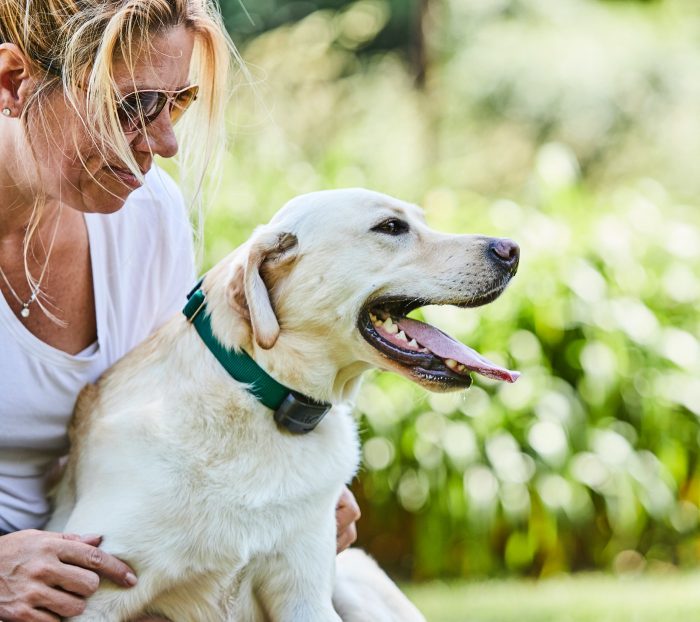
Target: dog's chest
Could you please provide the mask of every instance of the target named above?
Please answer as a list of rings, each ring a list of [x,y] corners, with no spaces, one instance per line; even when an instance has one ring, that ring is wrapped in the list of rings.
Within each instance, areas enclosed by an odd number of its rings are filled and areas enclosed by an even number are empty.
[[[349,482],[357,469],[359,449],[355,424],[347,408],[337,407],[330,411],[316,429],[305,435],[294,435],[278,429],[269,412],[254,412],[238,430],[230,430],[228,439],[214,437],[194,450],[190,449],[189,458],[178,466],[179,477],[169,479],[173,487],[167,495],[177,503],[176,512],[189,514],[187,523],[207,540],[209,535],[221,544],[222,530],[228,534],[232,548],[246,557],[274,545],[270,533],[283,540],[286,532],[293,532],[324,513],[331,517],[333,508],[343,484]],[[201,516],[216,517],[216,520],[197,520]],[[181,506],[185,500],[188,510]]]
[[[248,444],[237,453],[233,469],[241,479],[241,492],[245,491],[248,498],[268,498],[271,502],[290,496],[314,495],[349,481],[357,468],[358,450],[355,426],[347,412],[333,409],[314,431],[303,435],[292,434],[278,430],[275,424],[268,419],[258,423],[259,443]]]

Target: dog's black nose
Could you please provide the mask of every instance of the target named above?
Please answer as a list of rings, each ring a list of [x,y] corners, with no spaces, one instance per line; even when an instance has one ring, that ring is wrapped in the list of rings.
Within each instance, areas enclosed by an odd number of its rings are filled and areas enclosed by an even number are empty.
[[[495,239],[489,244],[489,249],[494,258],[500,263],[512,269],[517,266],[519,260],[520,250],[519,245],[511,239],[503,238]]]

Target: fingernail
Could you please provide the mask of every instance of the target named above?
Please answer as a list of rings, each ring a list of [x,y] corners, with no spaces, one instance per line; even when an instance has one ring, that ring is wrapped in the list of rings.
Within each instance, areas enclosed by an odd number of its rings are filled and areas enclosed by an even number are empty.
[[[136,585],[137,583],[137,578],[134,574],[130,572],[125,576],[125,580],[128,585],[132,587]]]
[[[84,534],[80,537],[85,540],[100,540],[102,539],[102,535],[98,534]]]

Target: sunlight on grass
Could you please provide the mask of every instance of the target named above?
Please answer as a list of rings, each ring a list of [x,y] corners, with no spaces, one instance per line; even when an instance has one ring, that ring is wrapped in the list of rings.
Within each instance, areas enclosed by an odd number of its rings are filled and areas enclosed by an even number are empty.
[[[445,583],[439,582],[422,585],[405,586],[405,591],[430,622],[673,622],[680,620],[696,620],[700,611],[700,574],[673,574],[669,575],[619,578],[600,575],[582,575],[535,581],[512,580],[462,583]]]

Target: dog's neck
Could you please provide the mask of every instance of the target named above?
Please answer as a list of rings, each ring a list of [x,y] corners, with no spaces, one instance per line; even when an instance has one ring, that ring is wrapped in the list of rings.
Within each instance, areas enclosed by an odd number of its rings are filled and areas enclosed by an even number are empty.
[[[305,335],[288,334],[284,329],[272,349],[263,349],[255,342],[249,320],[239,310],[232,306],[225,289],[221,286],[222,278],[211,279],[212,284],[206,291],[207,309],[210,314],[211,329],[216,339],[227,349],[244,351],[268,374],[279,383],[316,401],[336,404],[352,401],[359,387],[361,374],[371,368],[369,364],[357,361],[338,361],[331,359],[320,339],[317,345]]]

